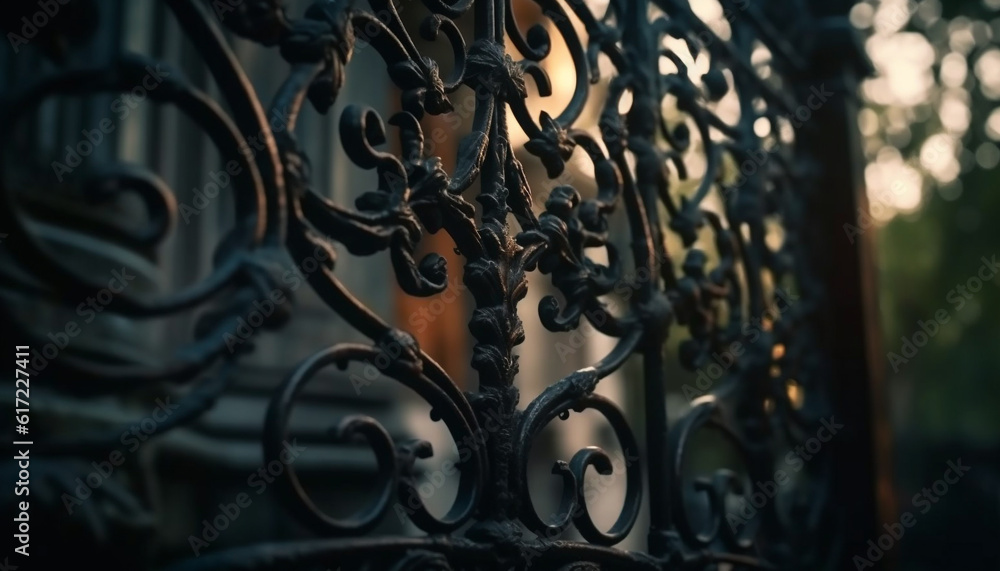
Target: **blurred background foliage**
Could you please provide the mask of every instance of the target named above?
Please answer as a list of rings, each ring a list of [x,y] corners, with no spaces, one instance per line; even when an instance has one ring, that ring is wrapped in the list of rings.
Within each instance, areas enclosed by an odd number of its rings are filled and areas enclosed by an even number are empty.
[[[866,49],[878,72],[862,86],[863,109],[858,118],[869,163],[865,173],[878,247],[884,351],[900,353],[906,337],[912,340],[921,325],[943,309],[951,317],[906,363],[886,358],[896,455],[895,468],[900,511],[913,511],[912,496],[944,475],[946,460],[960,458],[973,470],[948,493],[956,495],[918,515],[913,538],[899,543],[902,569],[1000,569],[1000,558],[993,547],[1000,536],[1000,340],[1000,280],[996,275],[977,293],[969,292],[961,305],[957,288],[976,275],[986,260],[1000,255],[1000,226],[992,219],[1000,210],[1000,0],[874,0],[857,4],[851,12],[851,21],[866,37]]]

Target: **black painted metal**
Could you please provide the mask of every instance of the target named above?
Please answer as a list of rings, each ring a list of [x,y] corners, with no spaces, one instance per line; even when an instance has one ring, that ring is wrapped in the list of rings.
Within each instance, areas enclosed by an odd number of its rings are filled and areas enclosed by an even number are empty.
[[[391,1],[319,1],[294,20],[277,0],[240,1],[222,23],[244,38],[279,49],[292,68],[269,108],[289,116],[289,128],[274,134],[253,160],[238,151],[245,136],[270,132],[265,107],[246,79],[207,2],[165,0],[214,76],[230,114],[174,74],[150,97],[182,108],[212,136],[223,157],[239,161],[246,175],[234,178],[238,225],[218,252],[212,277],[168,299],[151,301],[125,292],[113,301],[113,310],[127,316],[168,315],[228,295],[229,307],[204,318],[185,357],[156,370],[65,356],[53,363],[59,390],[82,395],[110,394],[158,381],[185,382],[234,359],[225,346],[237,318],[280,283],[271,270],[282,254],[324,261],[307,279],[318,294],[372,344],[339,344],[313,355],[285,380],[271,402],[263,441],[266,460],[279,459],[297,394],[323,367],[369,361],[425,399],[457,443],[481,442],[461,458],[459,492],[448,514],[438,518],[425,508],[414,483],[413,462],[432,453],[427,443],[395,443],[374,419],[357,416],[341,420],[335,438],[365,440],[378,457],[380,495],[371,507],[349,519],[335,519],[312,503],[291,466],[278,481],[284,503],[319,539],[251,546],[179,563],[177,569],[391,568],[396,569],[713,569],[725,562],[740,568],[816,569],[835,564],[843,513],[830,502],[830,455],[826,450],[807,463],[794,492],[761,507],[762,516],[734,532],[729,523],[734,500],[773,478],[786,450],[814,434],[831,412],[829,359],[816,328],[828,294],[802,237],[817,214],[805,206],[825,163],[814,153],[823,134],[801,116],[814,109],[808,68],[820,59],[857,57],[849,49],[830,55],[815,39],[830,26],[800,0],[720,0],[732,33],[725,41],[695,16],[685,0],[612,0],[604,12],[581,0],[538,0],[547,23],[523,33],[513,18],[514,0],[422,0],[429,12],[420,35],[449,44],[456,64],[445,78],[435,60],[421,56]],[[398,282],[410,296],[430,296],[446,289],[448,272],[460,272],[476,303],[470,323],[479,390],[464,393],[406,332],[394,328],[358,301],[337,279],[333,241],[360,257],[389,250]],[[401,111],[390,118],[401,154],[377,150],[389,136],[381,116],[362,105],[350,105],[340,118],[340,141],[354,163],[375,173],[375,184],[350,207],[326,201],[309,186],[307,163],[291,132],[305,102],[326,113],[344,84],[344,69],[360,37],[376,48],[400,92]],[[623,475],[627,493],[620,515],[609,530],[598,529],[588,513],[582,481],[589,467],[608,474],[612,461],[600,448],[586,448],[553,469],[564,485],[561,508],[552,518],[537,511],[527,490],[528,454],[536,437],[552,420],[589,408],[606,418],[624,451],[644,451]],[[538,309],[543,324],[552,331],[573,331],[583,320],[618,342],[605,358],[552,383],[533,401],[519,404],[516,346],[525,340],[517,305],[527,292],[526,271],[545,273],[565,299],[545,298]],[[15,262],[67,298],[98,288],[46,249],[27,227],[14,192],[7,186],[0,221]],[[671,426],[666,412],[665,342],[675,323],[689,330],[678,359],[694,371],[738,342],[744,349],[709,392]],[[110,69],[69,71],[24,89],[1,111],[0,130],[5,130],[41,100],[56,93],[113,92],[140,82],[150,61],[135,56]],[[507,108],[530,138],[526,147],[555,179],[575,152],[593,162],[598,194],[585,200],[571,185],[556,186],[539,214],[532,210],[532,190],[508,138]],[[169,187],[154,172],[115,171],[94,182],[95,192],[135,192],[146,202],[152,227],[143,235],[116,229],[122,240],[155,246],[175,221],[177,208]],[[473,132],[462,140],[453,172],[444,171],[440,158],[425,155],[420,119],[450,111],[449,96],[464,87],[477,93]],[[544,95],[551,87],[541,66],[554,40],[567,43],[576,75],[575,94],[560,114],[533,117],[525,104],[528,80]],[[642,359],[644,415],[637,421],[593,391],[599,382],[636,354]],[[687,471],[693,436],[715,429],[739,452],[741,467],[693,479]],[[615,69],[602,105],[599,138],[577,127],[603,55]],[[160,432],[196,419],[226,388],[228,365],[192,395]],[[454,238],[465,267],[447,269],[441,256],[414,257],[422,235],[442,231]],[[366,536],[398,504],[425,537],[395,538]],[[684,40],[692,52],[709,54],[711,68],[699,78],[664,43],[665,36]],[[633,530],[643,506],[649,506],[648,550],[640,554],[614,548]],[[46,444],[49,454],[102,450],[118,436]],[[611,241],[610,214],[624,208],[631,240],[629,257]],[[738,99],[740,118],[729,124],[713,112],[713,104],[732,90]],[[623,284],[633,291],[624,314],[609,314],[602,299]],[[683,157],[694,151],[691,128],[698,132],[707,172],[687,174]],[[701,181],[687,197],[670,188],[670,169]],[[759,44],[771,52],[767,78],[749,58]],[[669,96],[685,120],[668,126],[661,107]],[[453,20],[471,11],[475,37],[465,39]],[[769,306],[786,302],[778,287],[796,291],[797,301],[769,318]],[[785,239],[775,248],[765,239],[769,223],[781,226]],[[667,252],[666,233],[679,235],[685,251]],[[587,257],[587,248],[606,249],[607,266]],[[580,542],[559,539],[571,525],[585,540]],[[705,206],[712,194],[721,199],[722,215]],[[803,404],[788,396],[792,381],[805,396]],[[760,118],[769,124],[768,136],[754,134]],[[633,280],[637,268],[647,268],[653,279]],[[618,111],[627,92],[633,100],[624,115]],[[715,248],[711,255],[694,246],[699,239]],[[265,325],[279,328],[287,316],[282,313]],[[524,59],[504,51],[509,40]],[[665,59],[677,70],[660,72]]]

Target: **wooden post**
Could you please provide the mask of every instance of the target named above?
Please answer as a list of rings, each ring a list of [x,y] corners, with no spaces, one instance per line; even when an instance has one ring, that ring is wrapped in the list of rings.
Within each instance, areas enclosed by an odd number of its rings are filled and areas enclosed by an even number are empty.
[[[870,542],[885,532],[883,524],[898,521],[892,486],[890,432],[887,404],[886,357],[882,344],[876,283],[875,228],[869,228],[858,235],[845,225],[859,226],[859,218],[869,207],[864,180],[865,162],[857,119],[859,81],[872,71],[856,33],[845,16],[852,2],[831,2],[819,7],[823,33],[815,34],[807,73],[797,83],[801,101],[816,90],[834,93],[816,108],[810,107],[810,114],[796,134],[800,152],[799,164],[810,162],[819,171],[808,189],[805,219],[809,221],[804,236],[815,274],[823,281],[826,294],[820,316],[822,345],[830,352],[832,392],[836,421],[845,427],[832,441],[834,464],[833,498],[847,520],[839,523],[843,536],[840,550],[830,564],[836,569],[855,569],[854,556],[866,557]],[[895,554],[891,550],[874,563],[878,569],[894,569]]]

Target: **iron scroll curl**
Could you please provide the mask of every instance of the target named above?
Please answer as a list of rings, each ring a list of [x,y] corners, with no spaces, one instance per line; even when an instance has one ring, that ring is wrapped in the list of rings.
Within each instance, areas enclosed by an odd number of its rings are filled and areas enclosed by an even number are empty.
[[[708,26],[684,0],[610,0],[602,10],[586,0],[532,0],[542,16],[524,31],[514,17],[521,0],[423,0],[421,18],[409,23],[391,0],[316,0],[297,18],[283,0],[242,1],[220,24],[201,0],[164,0],[218,84],[225,107],[174,74],[150,98],[180,108],[248,173],[235,184],[235,225],[216,251],[211,276],[186,290],[155,301],[123,294],[111,309],[123,315],[150,319],[210,307],[177,359],[160,367],[136,368],[69,356],[59,361],[76,381],[57,388],[85,395],[109,394],[160,381],[200,383],[176,425],[192,421],[228,387],[230,370],[248,351],[228,351],[223,336],[260,295],[276,288],[275,262],[286,258],[319,260],[305,279],[317,296],[366,341],[322,347],[294,368],[275,389],[263,425],[264,460],[280,462],[299,395],[327,368],[378,362],[378,372],[417,393],[456,443],[482,441],[458,462],[457,496],[443,516],[433,515],[418,493],[416,463],[434,454],[426,441],[395,442],[380,422],[359,414],[334,421],[332,441],[366,443],[378,463],[374,500],[351,517],[334,517],[314,503],[292,465],[276,481],[282,502],[317,538],[246,547],[179,564],[178,569],[275,569],[337,564],[399,569],[642,569],[711,568],[723,562],[746,568],[807,568],[823,550],[791,529],[778,506],[767,506],[759,522],[734,533],[724,522],[749,484],[726,467],[688,485],[686,472],[696,432],[719,428],[751,479],[767,473],[785,445],[799,440],[828,408],[822,353],[809,342],[823,292],[799,245],[803,194],[813,173],[794,169],[797,133],[781,117],[797,103],[778,83],[801,70],[800,58],[758,24],[768,9]],[[386,252],[401,291],[416,298],[440,294],[458,273],[474,299],[469,325],[478,390],[467,393],[408,335],[368,306],[337,277],[337,246],[360,258]],[[337,138],[350,161],[371,175],[352,205],[337,204],[310,179],[311,160],[296,141],[295,127],[305,104],[326,115],[341,98],[349,65],[362,42],[374,48],[398,94],[398,108],[386,118],[360,102],[345,102],[337,121]],[[517,346],[526,341],[518,304],[527,294],[529,275],[553,286],[536,308],[542,325],[551,332],[573,332],[589,324],[613,343],[598,361],[550,383],[530,402],[520,403]],[[557,419],[589,409],[601,415],[630,462],[616,475],[607,451],[587,446],[552,468],[563,485],[558,509],[549,520],[539,513],[528,489],[529,453],[544,428]],[[132,192],[141,199],[148,220],[140,230],[107,229],[121,241],[149,248],[161,244],[176,223],[176,198],[158,174],[121,164],[88,179],[85,193],[98,203]],[[40,101],[53,95],[112,92],[132,86],[152,60],[129,56],[102,70],[65,70],[26,89],[0,112],[0,129],[9,128]],[[0,224],[9,229],[17,263],[47,292],[84,291],[93,285],[31,235],[18,193],[4,185]],[[667,351],[678,328],[687,336],[675,349],[681,367],[698,372],[735,342],[746,346],[702,399],[693,401],[678,420],[667,419]],[[223,30],[281,53],[289,71],[267,106],[247,78]],[[427,152],[424,119],[453,111],[452,97],[467,90],[477,94],[470,132],[460,140],[454,161]],[[626,497],[610,528],[601,530],[590,513],[583,483],[591,470],[620,477]],[[544,98],[553,92],[546,69],[555,41],[564,45],[574,78],[564,107],[533,116],[526,102],[532,89]],[[564,173],[575,156],[593,171],[594,193],[561,183],[538,205],[522,161],[537,161],[551,180]],[[640,356],[642,415],[594,392],[615,373],[633,375],[626,362]],[[395,505],[403,505],[421,537],[367,537]],[[453,240],[464,265],[451,269],[437,251],[420,255],[425,237],[442,231]],[[634,532],[648,506],[648,553],[615,549]],[[776,317],[767,309],[783,287],[796,287],[802,301]],[[450,70],[417,48],[416,33],[451,57]],[[251,158],[238,150],[243,138],[261,133],[265,151]],[[808,519],[815,524],[831,507],[822,492]],[[767,74],[749,58],[752,47],[768,52]],[[512,142],[510,120],[528,136],[522,152]],[[270,113],[286,117],[286,128],[275,133],[265,120]],[[787,395],[793,381],[808,395],[803,405]],[[280,312],[266,325],[281,328],[291,316]],[[761,322],[754,342],[746,339],[747,323]],[[630,295],[614,312],[609,303],[623,290]],[[824,490],[824,462],[811,467]],[[572,527],[583,540],[556,539]],[[749,174],[743,167],[753,157],[764,157]],[[801,28],[816,25],[803,10]],[[487,418],[498,422],[484,439]],[[744,3],[720,0],[729,11]]]

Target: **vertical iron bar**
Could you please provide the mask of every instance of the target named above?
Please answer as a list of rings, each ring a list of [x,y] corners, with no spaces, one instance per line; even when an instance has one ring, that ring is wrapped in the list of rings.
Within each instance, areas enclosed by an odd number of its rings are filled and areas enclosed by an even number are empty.
[[[648,321],[642,349],[643,358],[647,459],[650,517],[650,524],[647,541],[650,554],[654,556],[666,556],[670,551],[670,535],[671,519],[669,501],[669,461],[667,453],[668,428],[662,354],[666,333]],[[649,17],[649,0],[632,0],[626,3],[622,42],[631,67],[632,77],[630,83],[633,93],[633,107],[629,114],[628,128],[630,137],[644,138],[649,145],[655,145],[655,126],[660,120],[658,85],[659,73],[659,51]],[[658,266],[662,252],[662,240],[659,216],[657,211],[658,199],[651,177],[639,172],[637,176],[637,191],[644,204],[652,251],[641,263],[650,263],[649,272],[653,277],[660,274]],[[642,304],[658,303],[654,298],[658,285],[655,280],[647,280],[641,286],[637,296]]]
[[[669,532],[671,523],[669,500],[669,490],[670,482],[667,450],[668,422],[666,410],[666,397],[664,389],[662,347],[646,347],[643,357],[644,370],[646,429],[649,487],[650,527],[648,535],[648,549],[652,556],[666,556],[670,550]]]

